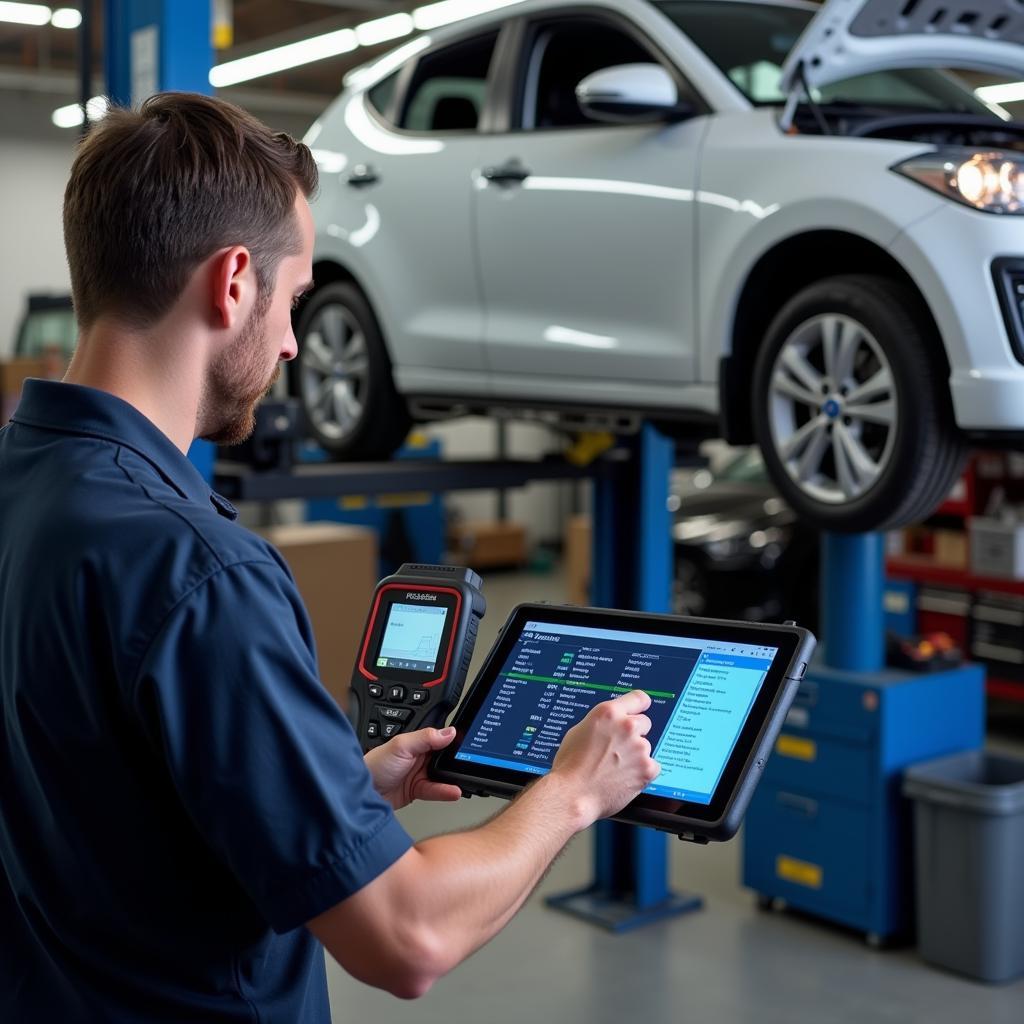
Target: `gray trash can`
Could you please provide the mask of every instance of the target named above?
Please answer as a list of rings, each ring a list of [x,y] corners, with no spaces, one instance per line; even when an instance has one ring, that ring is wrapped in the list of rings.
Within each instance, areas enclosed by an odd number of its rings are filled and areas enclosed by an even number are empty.
[[[977,750],[920,764],[906,770],[902,791],[914,801],[917,916],[919,946],[922,957],[931,964],[986,981],[1003,982],[1024,974],[1024,760]]]

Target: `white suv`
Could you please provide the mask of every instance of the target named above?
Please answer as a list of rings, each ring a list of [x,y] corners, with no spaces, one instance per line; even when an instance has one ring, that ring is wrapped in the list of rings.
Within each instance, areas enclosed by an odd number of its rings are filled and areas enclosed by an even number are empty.
[[[357,73],[307,135],[321,168],[314,293],[297,317],[300,354],[291,378],[320,441],[340,458],[386,457],[400,444],[412,419],[464,412],[540,413],[564,424],[608,423],[621,430],[647,417],[675,430],[760,445],[773,480],[798,512],[826,529],[861,530],[896,526],[925,517],[952,486],[967,442],[1004,443],[1024,439],[1024,130],[939,67],[970,67],[1024,77],[1024,8],[1018,0],[834,0],[826,5],[742,0],[529,0],[416,40]]]

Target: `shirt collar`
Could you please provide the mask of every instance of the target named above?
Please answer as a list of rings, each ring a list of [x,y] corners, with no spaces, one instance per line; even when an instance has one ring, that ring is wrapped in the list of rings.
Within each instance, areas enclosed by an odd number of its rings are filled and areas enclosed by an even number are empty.
[[[30,379],[25,382],[20,402],[12,418],[14,422],[39,428],[105,440],[127,447],[149,462],[165,481],[183,497],[201,504],[212,503],[219,514],[231,519],[237,518],[237,510],[224,498],[212,490],[200,472],[160,429],[130,404],[110,393],[86,386],[46,380]]]

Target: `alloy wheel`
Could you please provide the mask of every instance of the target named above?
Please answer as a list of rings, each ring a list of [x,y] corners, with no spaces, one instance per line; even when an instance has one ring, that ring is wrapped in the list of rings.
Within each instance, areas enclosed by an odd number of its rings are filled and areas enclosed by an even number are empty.
[[[796,327],[780,347],[772,368],[768,400],[771,437],[775,452],[792,481],[812,499],[832,505],[855,501],[876,485],[892,459],[900,412],[892,367],[882,347],[864,325],[844,314],[823,314],[807,320]]]
[[[341,304],[331,303],[323,307],[309,325],[302,342],[299,357],[300,383],[304,405],[308,415],[321,434],[329,438],[340,439],[352,434],[363,417],[370,370],[365,333],[351,311]]]

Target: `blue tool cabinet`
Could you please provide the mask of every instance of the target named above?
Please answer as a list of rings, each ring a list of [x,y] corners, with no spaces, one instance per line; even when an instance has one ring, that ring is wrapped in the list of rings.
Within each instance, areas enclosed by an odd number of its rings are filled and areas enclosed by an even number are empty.
[[[892,670],[854,672],[817,665],[808,672],[746,817],[743,882],[765,899],[783,899],[789,906],[862,931],[874,942],[910,934],[913,917],[912,853],[910,807],[899,791],[903,768],[919,761],[982,746],[984,731],[984,672],[976,665],[924,675]]]

